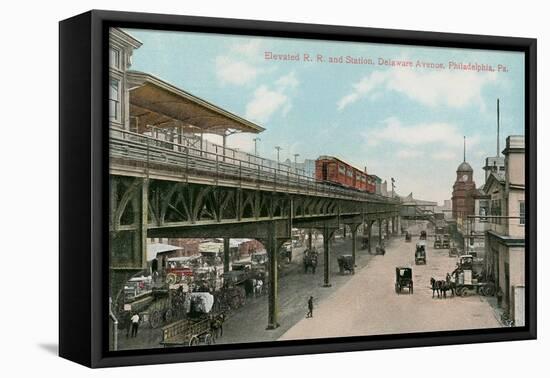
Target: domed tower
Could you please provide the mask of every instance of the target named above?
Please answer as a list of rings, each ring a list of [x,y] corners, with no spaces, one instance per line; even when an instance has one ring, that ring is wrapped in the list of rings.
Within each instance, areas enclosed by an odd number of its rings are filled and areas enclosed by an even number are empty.
[[[465,140],[464,142],[464,160],[458,167],[456,171],[456,180],[453,186],[452,201],[452,208],[453,218],[457,219],[461,218],[464,219],[469,215],[474,215],[475,211],[475,203],[472,195],[476,187],[473,177],[473,170],[469,163],[466,162],[465,150]]]

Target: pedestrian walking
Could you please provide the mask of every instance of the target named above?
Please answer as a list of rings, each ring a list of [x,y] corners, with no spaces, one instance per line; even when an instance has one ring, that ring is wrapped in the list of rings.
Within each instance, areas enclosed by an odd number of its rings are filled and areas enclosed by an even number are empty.
[[[313,298],[314,297],[310,296],[307,302],[308,304],[308,313],[306,314],[306,318],[312,318],[313,316]]]
[[[124,318],[124,321],[126,329],[126,337],[128,338],[130,335],[132,322],[131,319],[132,315],[130,311],[127,311]]]
[[[139,313],[134,313],[134,314],[131,318],[132,327],[131,330],[131,337],[136,337],[138,332],[138,329],[140,318],[138,314]]]

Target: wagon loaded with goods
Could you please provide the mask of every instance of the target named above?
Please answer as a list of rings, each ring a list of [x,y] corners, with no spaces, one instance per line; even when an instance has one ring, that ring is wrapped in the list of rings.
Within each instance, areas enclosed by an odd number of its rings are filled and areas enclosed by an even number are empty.
[[[185,318],[172,323],[162,328],[162,339],[160,344],[166,347],[173,346],[195,346],[201,344],[209,345],[213,343],[217,332],[224,320],[224,314],[219,312],[216,316],[212,312],[214,297],[209,293],[191,293],[190,298],[190,307],[188,316]]]
[[[171,289],[168,287],[154,288],[152,294],[153,300],[144,312],[146,313],[151,328],[157,328],[163,325],[171,322],[175,319],[183,317],[186,311],[186,294],[183,289],[183,286],[180,286],[176,289]]]
[[[353,274],[355,273],[355,267],[354,260],[352,255],[340,255],[337,260],[340,274],[344,274],[347,272]]]
[[[483,274],[480,263],[476,261],[472,255],[464,255],[460,256],[458,265],[453,274],[455,278],[456,290],[456,294],[459,296],[467,296],[473,294],[479,294],[485,296],[493,296],[496,292],[496,285],[492,282],[483,280]]]
[[[166,276],[166,283],[170,285],[176,284],[188,281],[192,278],[194,269],[201,266],[202,255],[198,255],[192,256],[175,257],[167,259]]]

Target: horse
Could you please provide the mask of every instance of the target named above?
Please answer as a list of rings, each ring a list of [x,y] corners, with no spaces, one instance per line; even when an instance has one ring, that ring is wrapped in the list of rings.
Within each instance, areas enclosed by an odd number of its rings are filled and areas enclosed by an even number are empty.
[[[447,273],[446,278],[446,284],[448,288],[451,292],[451,296],[454,297],[456,293],[456,282],[454,281],[449,273]]]
[[[263,282],[261,279],[257,279],[256,281],[256,285],[254,287],[254,296],[260,295],[262,294],[263,286]]]
[[[436,280],[432,277],[430,281],[432,289],[432,299],[437,291],[437,298],[447,298],[447,291],[451,290],[451,296],[454,297],[455,293],[455,283],[450,280],[450,276],[448,273],[445,280]]]
[[[214,316],[210,319],[210,327],[212,332],[212,336],[215,343],[216,338],[223,336],[223,324],[225,320],[225,315],[223,312],[219,314]]]
[[[442,281],[435,280],[432,276],[430,279],[430,282],[432,290],[432,298],[434,298],[436,291],[437,293],[437,297],[440,298],[441,288],[441,283]]]

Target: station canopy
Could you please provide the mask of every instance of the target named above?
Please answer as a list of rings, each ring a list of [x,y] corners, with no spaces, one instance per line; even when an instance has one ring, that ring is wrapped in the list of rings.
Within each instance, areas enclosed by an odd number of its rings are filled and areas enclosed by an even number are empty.
[[[259,133],[265,130],[264,128],[174,86],[152,75],[136,71],[128,71],[127,75],[130,91],[130,116],[138,120],[138,132],[143,133],[151,126],[158,128],[172,129],[178,129],[183,133],[206,133],[224,136],[238,132]]]

